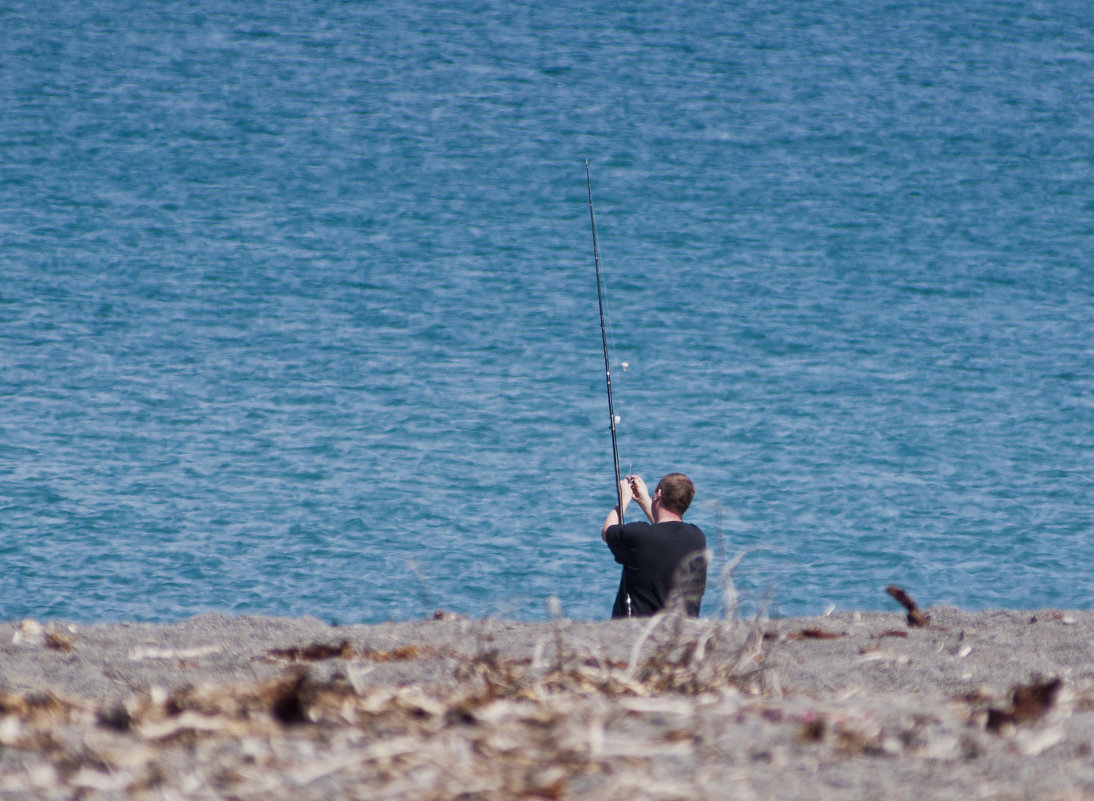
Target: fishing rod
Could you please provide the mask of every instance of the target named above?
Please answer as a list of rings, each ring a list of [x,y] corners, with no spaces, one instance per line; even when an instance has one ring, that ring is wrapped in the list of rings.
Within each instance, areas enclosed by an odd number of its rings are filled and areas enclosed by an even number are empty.
[[[585,161],[589,208],[593,243],[594,261],[596,272],[597,288],[604,359],[612,444],[613,460],[617,493],[619,516],[619,524],[623,526],[623,503],[616,430],[617,418],[614,411],[611,380],[611,374],[605,325],[604,305],[602,295],[597,235],[591,188],[591,181],[588,158]]]

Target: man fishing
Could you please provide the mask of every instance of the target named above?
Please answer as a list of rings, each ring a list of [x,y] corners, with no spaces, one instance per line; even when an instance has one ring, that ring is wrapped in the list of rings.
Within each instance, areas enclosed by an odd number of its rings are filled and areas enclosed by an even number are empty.
[[[619,482],[620,503],[608,513],[600,533],[623,570],[612,613],[612,618],[652,616],[670,604],[680,603],[687,615],[698,616],[705,585],[708,556],[705,537],[700,528],[681,519],[694,497],[695,488],[690,479],[682,473],[670,473],[661,479],[651,497],[641,476],[629,475]],[[631,500],[636,500],[650,522],[619,523]]]

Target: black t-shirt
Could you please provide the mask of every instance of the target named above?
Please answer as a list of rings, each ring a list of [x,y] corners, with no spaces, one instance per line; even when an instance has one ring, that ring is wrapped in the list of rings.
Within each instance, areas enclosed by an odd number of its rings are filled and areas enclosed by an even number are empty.
[[[623,566],[619,588],[611,617],[651,616],[665,607],[674,587],[682,594],[686,613],[697,617],[706,580],[706,538],[697,526],[679,520],[659,523],[634,522],[609,527],[605,533],[605,539],[617,562]]]

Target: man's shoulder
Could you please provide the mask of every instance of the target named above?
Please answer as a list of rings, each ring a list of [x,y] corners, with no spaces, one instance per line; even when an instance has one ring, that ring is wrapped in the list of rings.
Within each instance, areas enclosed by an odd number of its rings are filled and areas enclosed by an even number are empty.
[[[683,520],[671,520],[655,524],[655,527],[665,527],[661,530],[679,532],[688,531],[697,533],[701,535],[702,531],[697,525]]]
[[[641,536],[646,534],[653,530],[654,526],[647,522],[642,520],[627,522],[624,525],[615,527],[621,535],[628,536]]]
[[[637,537],[641,537],[647,534],[653,528],[650,524],[644,521],[627,522],[622,525],[618,524],[611,526],[605,531],[605,539],[609,545]]]
[[[694,524],[682,521],[665,521],[651,524],[645,521],[634,521],[623,524],[612,526],[606,531],[605,538],[609,543],[627,541],[657,541],[665,539],[679,540],[685,539],[705,546],[705,536],[700,528]]]
[[[653,528],[664,527],[659,529],[660,532],[678,539],[687,539],[705,545],[706,540],[705,535],[697,525],[683,521],[668,521],[658,524]]]

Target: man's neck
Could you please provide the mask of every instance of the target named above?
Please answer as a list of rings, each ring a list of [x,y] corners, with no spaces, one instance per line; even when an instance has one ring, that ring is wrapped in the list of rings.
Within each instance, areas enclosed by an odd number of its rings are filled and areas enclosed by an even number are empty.
[[[655,523],[674,522],[682,522],[682,516],[676,513],[666,509],[659,507],[655,511],[654,517]]]

